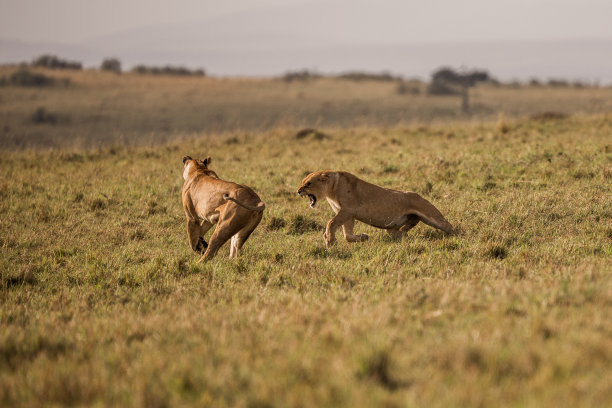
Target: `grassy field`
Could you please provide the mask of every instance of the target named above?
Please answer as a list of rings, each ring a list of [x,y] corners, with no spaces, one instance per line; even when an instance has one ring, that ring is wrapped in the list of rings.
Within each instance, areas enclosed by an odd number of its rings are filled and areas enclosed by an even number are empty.
[[[0,85],[0,145],[2,149],[98,148],[113,145],[156,145],[160,143],[187,139],[205,134],[260,132],[278,127],[285,128],[317,127],[327,129],[338,129],[360,127],[391,127],[465,120],[496,120],[500,113],[509,118],[524,117],[549,111],[571,114],[593,114],[612,112],[612,87],[591,88],[553,87],[514,87],[483,85],[471,90],[471,114],[462,115],[459,96],[432,96],[425,94],[425,84],[408,85],[420,90],[419,94],[398,94],[398,81],[356,81],[325,78],[287,83],[279,79],[234,79],[195,77],[166,77],[130,74],[119,75],[97,71],[39,70],[32,71],[61,80],[69,79],[69,85],[29,88]],[[0,78],[10,76],[17,68],[0,67]]]
[[[612,114],[575,115],[555,120],[515,119],[387,126],[332,126],[324,136],[297,138],[292,124],[265,131],[168,131],[169,142],[155,146],[124,147],[118,144],[92,150],[0,151],[0,406],[7,406],[331,406],[586,406],[601,407],[612,403]],[[460,232],[448,237],[420,223],[403,241],[393,241],[382,231],[357,223],[356,232],[370,234],[369,242],[348,244],[340,236],[337,246],[326,250],[321,229],[332,213],[325,202],[315,211],[295,193],[305,173],[326,168],[343,169],[383,186],[416,191],[431,200]],[[212,167],[223,178],[251,185],[268,205],[263,220],[238,259],[229,260],[227,245],[211,263],[196,264],[198,256],[189,249],[180,197],[182,156],[213,157]],[[2,112],[27,112],[19,103],[2,96]],[[48,106],[64,106],[59,99]],[[204,80],[216,85],[223,80]]]

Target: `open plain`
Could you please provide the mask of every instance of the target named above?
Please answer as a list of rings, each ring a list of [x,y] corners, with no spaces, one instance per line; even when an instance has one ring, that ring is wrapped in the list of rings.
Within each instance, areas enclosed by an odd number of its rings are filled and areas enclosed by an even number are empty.
[[[1,152],[0,164],[0,406],[442,406],[607,406],[612,400],[612,90],[608,89],[478,87],[472,91],[473,114],[467,118],[458,113],[459,98],[396,94],[396,83],[354,82],[326,78],[297,83],[269,80],[161,77],[54,71],[47,75],[71,78],[68,85],[45,88],[0,87]],[[367,242],[349,244],[340,237],[334,248],[325,249],[322,230],[332,211],[324,201],[314,211],[295,192],[308,172],[327,168],[347,170],[368,181],[390,188],[416,191],[436,205],[459,232],[449,237],[421,223],[399,242],[381,231],[357,222],[355,232],[371,235]],[[182,156],[213,157],[211,168],[223,178],[251,185],[267,205],[263,219],[239,258],[230,260],[227,245],[213,261],[196,265],[198,256],[189,248],[180,197]],[[319,130],[296,138],[296,131],[305,126]]]

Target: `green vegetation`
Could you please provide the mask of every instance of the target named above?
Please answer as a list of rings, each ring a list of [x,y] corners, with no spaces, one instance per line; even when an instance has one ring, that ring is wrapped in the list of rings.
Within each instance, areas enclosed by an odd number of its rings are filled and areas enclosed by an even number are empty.
[[[82,63],[75,61],[71,61],[60,58],[54,55],[46,54],[38,57],[33,60],[31,64],[32,67],[35,67],[51,69],[58,69],[81,70],[82,68]]]
[[[134,136],[172,120],[167,137],[180,140],[152,147],[105,147],[94,150],[0,152],[0,406],[96,405],[187,406],[606,406],[611,402],[612,306],[612,115],[538,115],[534,118],[479,122],[341,128],[342,116],[351,113],[361,125],[359,106],[370,106],[378,114],[398,106],[393,84],[366,84],[353,89],[326,79],[303,87],[278,81],[235,81],[155,78],[157,88],[148,91],[152,81],[134,76],[84,73],[70,77],[77,86],[47,94],[14,92],[0,108],[18,118],[43,105],[70,116],[70,128],[87,138],[113,125]],[[460,231],[450,238],[420,223],[404,241],[392,241],[384,232],[358,223],[355,232],[370,234],[368,242],[325,248],[321,230],[332,212],[324,202],[315,212],[295,192],[305,173],[324,168],[346,169],[369,181],[389,187],[417,191],[432,201]],[[229,260],[227,246],[211,263],[195,264],[198,256],[189,249],[180,197],[182,155],[213,156],[213,168],[222,177],[251,185],[268,205],[262,222],[237,260]],[[259,132],[248,125],[261,108],[268,112],[302,92],[303,105],[294,104],[296,122]],[[318,111],[324,123],[337,123],[319,138],[314,130],[297,138],[295,126],[318,109],[328,87],[338,102]],[[183,129],[213,111],[245,126],[223,133]],[[561,110],[545,102],[553,90],[525,91],[529,98],[513,113]],[[513,90],[474,90],[474,105],[505,96],[520,98]],[[417,97],[404,105],[406,111],[425,109],[429,99]],[[58,123],[44,131],[54,138],[69,127]],[[574,89],[574,98],[562,92],[553,94],[571,104],[583,97]],[[361,103],[356,95],[342,96],[339,88],[365,93]],[[28,120],[9,123],[29,135]],[[588,90],[593,99],[611,90]],[[181,112],[188,100],[195,111]],[[100,119],[84,119],[95,110]],[[215,89],[221,100],[210,101]]]
[[[204,70],[200,69],[195,70],[191,70],[187,68],[178,66],[165,66],[161,67],[153,66],[139,65],[134,67],[132,71],[138,74],[161,75],[186,76],[204,76],[205,74]]]
[[[121,73],[121,63],[119,59],[115,58],[107,58],[102,61],[102,62],[100,66],[100,70],[112,72],[117,74]]]
[[[66,86],[70,83],[69,79],[65,78],[60,79],[51,77],[40,73],[36,73],[24,68],[22,68],[8,75],[0,78],[0,86],[36,87],[46,87],[56,85],[58,84]]]

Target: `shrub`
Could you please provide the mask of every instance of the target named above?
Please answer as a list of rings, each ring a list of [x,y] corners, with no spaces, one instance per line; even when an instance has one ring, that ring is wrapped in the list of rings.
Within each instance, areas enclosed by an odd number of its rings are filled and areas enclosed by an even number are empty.
[[[304,70],[300,71],[291,71],[286,73],[282,76],[282,80],[286,82],[301,81],[305,81],[322,77],[322,75],[308,71],[309,70]]]
[[[64,60],[57,57],[57,56],[46,54],[47,55],[42,55],[35,59],[34,60],[31,65],[34,67],[40,67],[54,69],[67,69],[82,70],[82,65],[80,62]]]
[[[205,71],[202,69],[191,70],[185,67],[175,66],[170,66],[170,65],[162,67],[151,66],[141,65],[137,65],[131,70],[134,72],[139,74],[162,75],[185,76],[205,76]]]
[[[114,58],[105,58],[100,66],[100,70],[118,73],[121,73],[121,63],[118,59]]]
[[[309,136],[313,136],[311,137],[316,140],[320,140],[329,139],[330,137],[326,134],[316,129],[310,128],[305,128],[298,131],[295,136],[297,139],[301,139],[305,138]]]
[[[43,107],[38,107],[33,113],[30,118],[31,122],[35,124],[49,124],[54,125],[60,123],[64,123],[68,122],[68,118],[64,116],[54,113],[48,111]]]
[[[396,88],[396,93],[400,95],[417,95],[421,93],[421,84],[415,81],[409,82],[401,81]]]
[[[3,77],[0,81],[0,85],[10,85],[28,87],[38,87],[51,86],[55,84],[60,83],[65,85],[69,84],[69,79],[66,78],[59,80],[50,77],[42,74],[32,72],[26,69],[20,69],[10,75]]]
[[[537,113],[531,115],[529,119],[539,121],[560,120],[565,119],[569,117],[570,116],[566,113],[553,111],[545,111]]]
[[[34,112],[31,117],[31,121],[36,124],[44,124],[46,123],[53,124],[57,123],[57,116],[51,113],[47,112],[45,108],[39,106]]]
[[[447,83],[442,81],[432,81],[429,85],[427,89],[427,93],[433,95],[457,95],[461,93],[460,89],[456,86]]]
[[[529,81],[529,85],[534,87],[538,87],[542,85],[542,84],[539,79],[535,78],[531,78]]]
[[[397,77],[387,72],[378,73],[356,72],[347,72],[341,74],[337,76],[338,78],[356,81],[372,80],[375,81],[397,81],[401,80],[401,77]]]
[[[549,79],[547,83],[548,86],[551,87],[569,87],[570,85],[568,81],[563,79]]]

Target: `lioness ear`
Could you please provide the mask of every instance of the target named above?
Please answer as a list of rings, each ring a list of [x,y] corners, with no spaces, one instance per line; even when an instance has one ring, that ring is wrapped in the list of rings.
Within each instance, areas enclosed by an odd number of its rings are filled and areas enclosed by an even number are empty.
[[[183,159],[183,163],[184,165],[187,160],[191,160],[193,159],[189,156],[184,156]]]
[[[211,163],[212,160],[211,157],[208,157],[204,159],[203,162],[204,165],[207,166]]]

